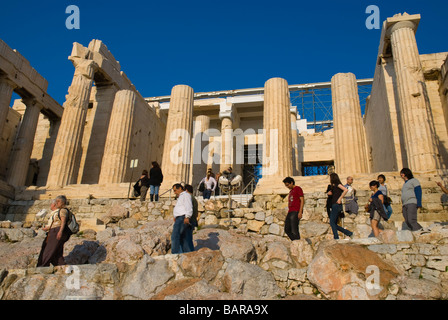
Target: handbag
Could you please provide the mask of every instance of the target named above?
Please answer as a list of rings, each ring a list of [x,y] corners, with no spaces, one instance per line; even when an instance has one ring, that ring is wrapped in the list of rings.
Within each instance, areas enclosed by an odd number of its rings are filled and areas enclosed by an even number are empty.
[[[199,186],[198,190],[201,192],[204,192],[205,188],[205,183],[202,181]]]

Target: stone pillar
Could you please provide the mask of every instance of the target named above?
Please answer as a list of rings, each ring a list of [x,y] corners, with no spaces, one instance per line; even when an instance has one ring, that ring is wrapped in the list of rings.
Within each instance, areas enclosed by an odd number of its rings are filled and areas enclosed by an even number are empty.
[[[3,130],[5,126],[6,121],[9,110],[13,92],[15,85],[12,81],[5,77],[0,77],[0,137],[2,136]]]
[[[331,83],[335,144],[335,171],[339,174],[343,174],[368,173],[368,165],[365,144],[365,134],[362,120],[360,103],[357,82],[355,75],[351,73],[338,73],[332,77]]]
[[[438,153],[436,145],[434,123],[431,115],[430,107],[425,97],[427,96],[423,71],[419,55],[415,34],[417,26],[415,22],[406,20],[395,23],[386,31],[390,37],[395,71],[396,75],[399,111],[400,111],[406,151],[407,156],[408,166],[412,171],[431,171],[437,169],[437,155]]]
[[[299,140],[297,129],[297,112],[296,107],[291,107],[290,110],[291,127],[292,147],[292,156],[293,176],[297,176],[301,175],[301,164],[299,161],[299,150],[298,146]]]
[[[17,186],[25,186],[32,151],[34,143],[34,139],[37,127],[39,117],[42,106],[33,99],[22,100],[26,106],[26,109],[21,122],[19,131],[13,147],[7,173],[7,181],[10,185]]]
[[[231,114],[226,114],[223,116],[220,115],[221,121],[221,154],[220,171],[222,172],[228,169],[228,167],[233,167],[233,120]]]
[[[264,108],[263,119],[264,133],[263,166],[263,178],[273,178],[283,180],[285,177],[293,175],[291,129],[290,104],[290,95],[287,80],[280,78],[271,78],[265,83],[264,92]]]
[[[172,88],[169,108],[162,162],[162,171],[164,176],[164,180],[161,186],[160,194],[164,192],[168,189],[171,189],[173,184],[183,182],[187,183],[189,178],[190,156],[191,139],[193,120],[193,114],[194,92],[192,88],[186,85],[177,85]]]
[[[93,79],[97,66],[94,61],[75,58],[72,59],[75,66],[75,72],[73,80],[66,97],[66,101],[63,106],[64,110],[54,150],[54,154],[51,163],[47,185],[49,186],[60,187],[76,182],[78,168],[77,164],[80,160],[80,151],[86,116],[92,87],[94,79]]]
[[[137,97],[134,91],[128,90],[121,90],[116,93],[108,128],[107,135],[99,180],[99,184],[108,184],[125,182],[126,172],[130,164],[129,159],[132,137],[132,129],[134,121],[134,111]]]
[[[205,115],[200,115],[195,118],[194,125],[192,144],[191,160],[190,173],[190,178],[192,186],[195,187],[201,180],[206,175],[208,158],[209,133],[208,131],[210,128],[210,117]]]

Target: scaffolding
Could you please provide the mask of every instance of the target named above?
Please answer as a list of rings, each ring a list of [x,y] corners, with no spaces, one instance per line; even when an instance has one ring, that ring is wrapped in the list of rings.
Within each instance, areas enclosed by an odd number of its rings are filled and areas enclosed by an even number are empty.
[[[333,128],[332,96],[331,91],[331,83],[318,83],[320,84],[308,85],[302,85],[295,87],[290,87],[291,105],[296,106],[300,119],[307,119],[307,129],[317,132],[321,132]],[[373,79],[365,79],[363,80],[358,80],[358,91],[360,99],[361,109],[362,116],[365,111],[366,101],[371,92]]]

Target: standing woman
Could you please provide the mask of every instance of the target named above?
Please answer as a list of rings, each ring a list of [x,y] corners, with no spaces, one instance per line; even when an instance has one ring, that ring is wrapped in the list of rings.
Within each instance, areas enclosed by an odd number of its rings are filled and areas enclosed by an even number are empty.
[[[348,191],[348,189],[343,186],[337,174],[333,172],[330,176],[330,180],[331,190],[326,194],[332,196],[332,203],[330,215],[330,225],[335,239],[339,239],[338,232],[339,231],[350,237],[353,235],[353,232],[343,228],[337,224],[338,218],[343,209],[342,200]]]
[[[69,216],[69,212],[66,208],[67,202],[67,198],[61,194],[55,200],[55,205],[56,209],[52,217],[51,216],[52,221],[49,227],[44,227],[43,230],[47,232],[47,236],[44,241],[38,260],[37,267],[41,267],[50,266],[50,262],[54,266],[65,265],[65,261],[63,257],[63,251],[65,242],[69,239],[71,234],[67,227],[67,223]]]
[[[150,170],[149,176],[150,194],[150,198],[151,202],[155,200],[157,202],[159,198],[159,190],[160,186],[163,181],[163,175],[159,164],[155,161],[152,162],[152,167]]]

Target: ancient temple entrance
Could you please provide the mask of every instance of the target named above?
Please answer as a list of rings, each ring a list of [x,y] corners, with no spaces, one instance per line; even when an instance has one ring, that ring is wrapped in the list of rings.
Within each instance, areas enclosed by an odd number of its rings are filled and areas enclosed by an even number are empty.
[[[245,193],[251,193],[255,188],[258,182],[262,176],[262,166],[261,162],[262,148],[262,144],[256,144],[252,145],[245,145],[244,152],[243,180],[244,186],[248,186],[245,191]]]
[[[321,162],[306,162],[302,163],[302,176],[310,176],[323,175],[327,175],[328,173],[328,169],[330,166],[334,166],[334,161],[325,161]]]

